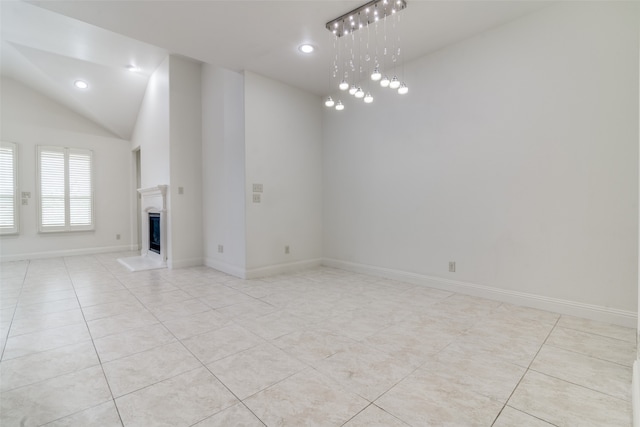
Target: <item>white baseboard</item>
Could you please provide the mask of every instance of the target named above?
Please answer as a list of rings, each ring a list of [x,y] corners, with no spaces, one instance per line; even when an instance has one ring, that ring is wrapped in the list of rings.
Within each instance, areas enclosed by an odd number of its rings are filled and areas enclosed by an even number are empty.
[[[640,360],[635,360],[633,367],[632,380],[632,403],[633,423],[633,427],[640,427],[640,364]]]
[[[637,328],[637,316],[635,312],[582,303],[492,287],[473,283],[460,281],[374,266],[333,259],[323,259],[322,265],[406,282],[458,293],[491,299],[538,309],[600,321],[633,328]]]
[[[189,267],[202,266],[203,264],[203,259],[201,258],[196,258],[192,259],[172,260],[168,260],[168,267],[172,269],[177,268],[185,268]]]
[[[214,269],[231,275],[242,279],[246,279],[246,271],[244,268],[232,265],[218,259],[212,258],[206,258],[203,264]]]
[[[207,266],[242,279],[254,279],[290,272],[302,270],[308,268],[318,267],[322,265],[322,258],[306,260],[249,269],[247,269],[229,264],[214,258],[207,258],[204,264]]]
[[[290,272],[302,270],[308,268],[318,267],[322,265],[322,259],[318,258],[316,259],[305,260],[262,267],[247,269],[245,273],[246,279],[255,279]]]
[[[116,252],[126,252],[131,250],[131,245],[123,245],[121,246],[100,247],[94,248],[89,248],[73,249],[52,251],[38,252],[24,253],[22,254],[0,255],[0,262],[16,261],[25,260],[61,257],[70,256],[90,255],[103,253]]]

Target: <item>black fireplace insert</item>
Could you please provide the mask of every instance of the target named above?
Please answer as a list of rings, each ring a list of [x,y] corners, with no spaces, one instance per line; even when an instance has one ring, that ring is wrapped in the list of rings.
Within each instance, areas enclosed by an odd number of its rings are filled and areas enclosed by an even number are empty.
[[[160,254],[161,246],[161,236],[160,217],[160,213],[149,213],[149,250],[158,254]]]

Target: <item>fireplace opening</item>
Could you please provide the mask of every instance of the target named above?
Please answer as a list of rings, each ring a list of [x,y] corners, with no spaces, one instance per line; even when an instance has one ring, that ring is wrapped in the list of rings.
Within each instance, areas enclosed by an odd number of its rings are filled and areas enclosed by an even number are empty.
[[[149,250],[158,254],[160,254],[161,246],[161,236],[160,217],[160,213],[149,213]]]

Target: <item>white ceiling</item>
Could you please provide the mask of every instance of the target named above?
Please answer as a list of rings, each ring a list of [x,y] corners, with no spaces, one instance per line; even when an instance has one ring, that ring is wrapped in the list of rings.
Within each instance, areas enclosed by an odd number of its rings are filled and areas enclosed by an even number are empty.
[[[249,70],[319,95],[329,92],[329,68],[333,59],[333,35],[325,29],[325,23],[361,5],[366,1],[307,1],[179,0],[31,1],[2,0],[0,4],[2,17],[1,72],[39,91],[100,124],[122,138],[130,138],[149,75],[170,52],[238,71]],[[527,14],[549,4],[541,1],[434,1],[408,0],[407,9],[401,12],[401,37],[404,60],[409,61]],[[300,54],[297,47],[304,42],[317,46],[318,51],[311,55]],[[71,84],[79,77],[90,82],[89,90],[80,91]],[[136,64],[141,70],[133,74],[124,67],[129,64]]]

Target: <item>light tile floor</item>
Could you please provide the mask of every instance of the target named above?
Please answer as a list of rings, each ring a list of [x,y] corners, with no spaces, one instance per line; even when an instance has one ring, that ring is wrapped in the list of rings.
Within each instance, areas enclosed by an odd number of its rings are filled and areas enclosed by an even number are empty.
[[[2,358],[0,364],[0,425],[5,426],[308,426],[568,426],[627,426],[631,425],[630,381],[635,349],[635,330],[329,268],[320,268],[258,280],[240,280],[206,267],[129,273],[115,260],[132,252],[5,263],[1,265],[0,321]]]

